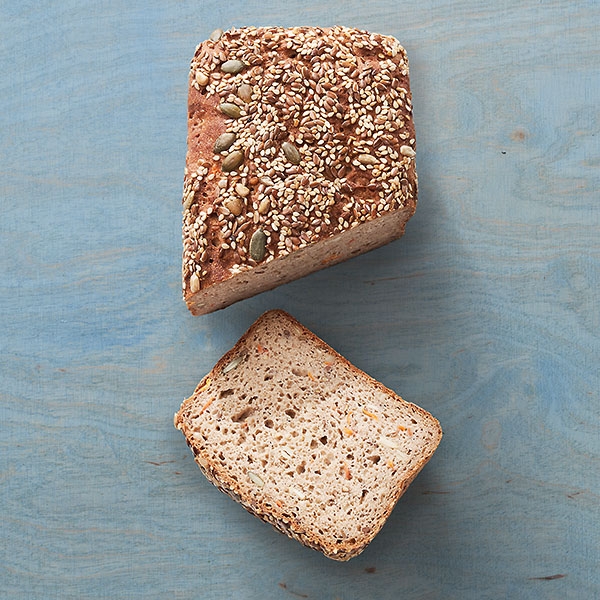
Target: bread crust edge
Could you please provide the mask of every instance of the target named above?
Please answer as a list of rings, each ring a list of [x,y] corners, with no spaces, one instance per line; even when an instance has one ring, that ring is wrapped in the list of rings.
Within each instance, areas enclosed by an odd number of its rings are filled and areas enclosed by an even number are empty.
[[[200,382],[191,396],[184,401],[174,418],[174,426],[182,432],[198,466],[207,479],[221,491],[243,506],[247,511],[286,535],[334,560],[343,562],[360,555],[381,530],[398,501],[435,452],[442,438],[443,433],[439,421],[423,408],[405,400],[393,391],[354,365],[287,312],[280,309],[272,309],[262,314],[250,327],[230,350],[222,356],[210,372]],[[183,414],[188,405],[194,401],[195,397],[208,378],[221,371],[237,354],[246,341],[265,318],[283,318],[296,327],[316,345],[332,354],[355,374],[366,379],[370,385],[410,406],[424,418],[430,421],[437,434],[432,440],[429,453],[423,456],[411,469],[403,479],[395,495],[385,508],[381,516],[367,535],[357,540],[355,544],[342,544],[330,543],[326,540],[307,531],[296,521],[283,516],[277,506],[245,499],[236,481],[210,462],[192,442],[191,432]]]

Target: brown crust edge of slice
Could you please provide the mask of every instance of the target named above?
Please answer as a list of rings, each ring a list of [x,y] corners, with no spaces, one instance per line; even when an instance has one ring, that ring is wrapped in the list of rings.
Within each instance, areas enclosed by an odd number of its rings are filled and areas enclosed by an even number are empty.
[[[243,506],[247,511],[288,536],[336,561],[346,561],[360,554],[380,531],[400,498],[433,455],[442,438],[443,433],[439,421],[424,409],[403,399],[396,393],[355,366],[315,334],[304,326],[288,313],[280,309],[272,309],[262,314],[250,327],[227,353],[218,361],[209,374],[202,379],[191,396],[183,402],[174,419],[174,426],[182,432],[199,468],[209,481],[221,491]],[[424,418],[431,421],[437,430],[437,437],[432,440],[431,452],[423,456],[401,481],[396,493],[369,534],[350,545],[330,543],[313,535],[293,519],[283,518],[275,506],[268,506],[260,502],[253,502],[244,498],[240,492],[238,483],[201,455],[199,449],[193,444],[188,426],[183,415],[185,409],[192,403],[205,381],[216,373],[220,374],[222,370],[237,354],[239,350],[265,318],[282,318],[299,329],[300,334],[306,337],[317,346],[331,353],[348,368],[370,385],[410,406]]]

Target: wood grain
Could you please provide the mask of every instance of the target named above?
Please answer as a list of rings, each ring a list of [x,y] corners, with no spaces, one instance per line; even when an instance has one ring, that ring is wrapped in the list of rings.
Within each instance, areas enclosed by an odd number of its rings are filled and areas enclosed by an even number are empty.
[[[391,2],[245,2],[53,3],[0,3],[0,301],[0,470],[3,542],[0,554],[0,596],[8,598],[288,598],[341,599],[595,598],[600,594],[600,376],[600,206],[600,78],[598,70],[600,8],[596,2]],[[217,27],[248,24],[329,25],[339,23],[395,35],[409,51],[417,131],[420,201],[403,240],[211,315],[195,319],[187,313],[180,294],[180,200],[185,152],[187,70],[195,45]],[[221,494],[202,477],[171,419],[183,398],[262,311],[277,307],[287,310],[362,369],[438,417],[446,433],[439,450],[396,507],[388,523],[364,554],[346,564],[336,564],[279,535]]]

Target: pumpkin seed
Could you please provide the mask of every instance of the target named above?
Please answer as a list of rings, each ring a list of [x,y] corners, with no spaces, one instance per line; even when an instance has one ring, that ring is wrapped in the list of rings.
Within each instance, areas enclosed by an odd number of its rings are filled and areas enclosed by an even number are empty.
[[[221,152],[229,149],[236,139],[236,134],[231,132],[227,132],[220,135],[216,140],[214,146],[214,153],[217,154]]]
[[[249,250],[251,258],[257,262],[262,261],[265,255],[266,251],[266,243],[267,239],[266,235],[263,230],[259,229],[254,232],[251,238]]]
[[[242,212],[243,208],[243,204],[240,198],[232,198],[232,199],[224,203],[225,208],[226,208],[235,216],[240,216]]]
[[[241,72],[245,67],[245,63],[239,60],[228,60],[221,64],[221,70],[226,73],[232,74],[236,74]]]
[[[219,105],[219,110],[224,114],[232,118],[237,119],[241,116],[241,110],[239,106],[235,104],[226,102]]]
[[[376,158],[369,154],[360,154],[357,158],[360,163],[364,165],[374,165],[378,164],[378,160]]]
[[[212,41],[218,41],[223,34],[223,30],[218,28],[219,29],[216,29],[210,34],[209,39]]]
[[[403,156],[412,157],[410,158],[415,157],[416,154],[414,149],[410,146],[408,145],[404,145],[400,147],[400,152]]]
[[[243,152],[237,150],[227,155],[223,160],[221,167],[224,172],[228,172],[233,171],[239,167],[244,161],[244,156]]]
[[[240,85],[237,91],[238,97],[247,103],[250,102],[252,94],[252,86],[245,84]]]
[[[300,164],[301,156],[298,150],[295,145],[288,141],[284,141],[281,146],[283,152],[288,161],[295,165]]]

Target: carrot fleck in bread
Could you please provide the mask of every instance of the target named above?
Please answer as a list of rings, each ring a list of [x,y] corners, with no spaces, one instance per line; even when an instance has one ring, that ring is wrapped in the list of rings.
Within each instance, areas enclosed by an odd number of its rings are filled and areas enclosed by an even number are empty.
[[[406,51],[393,37],[342,27],[322,28],[244,27],[217,33],[199,45],[191,63],[188,106],[188,144],[183,196],[183,294],[193,314],[204,314],[400,238],[416,207],[415,137]]]
[[[438,421],[426,411],[406,401],[355,367],[285,312],[277,310],[264,313],[200,383],[191,397],[184,401],[174,420],[175,426],[182,431],[199,467],[211,482],[240,503],[249,511],[288,535],[336,560],[347,560],[360,553],[380,530],[399,498],[433,454],[443,435]]]

